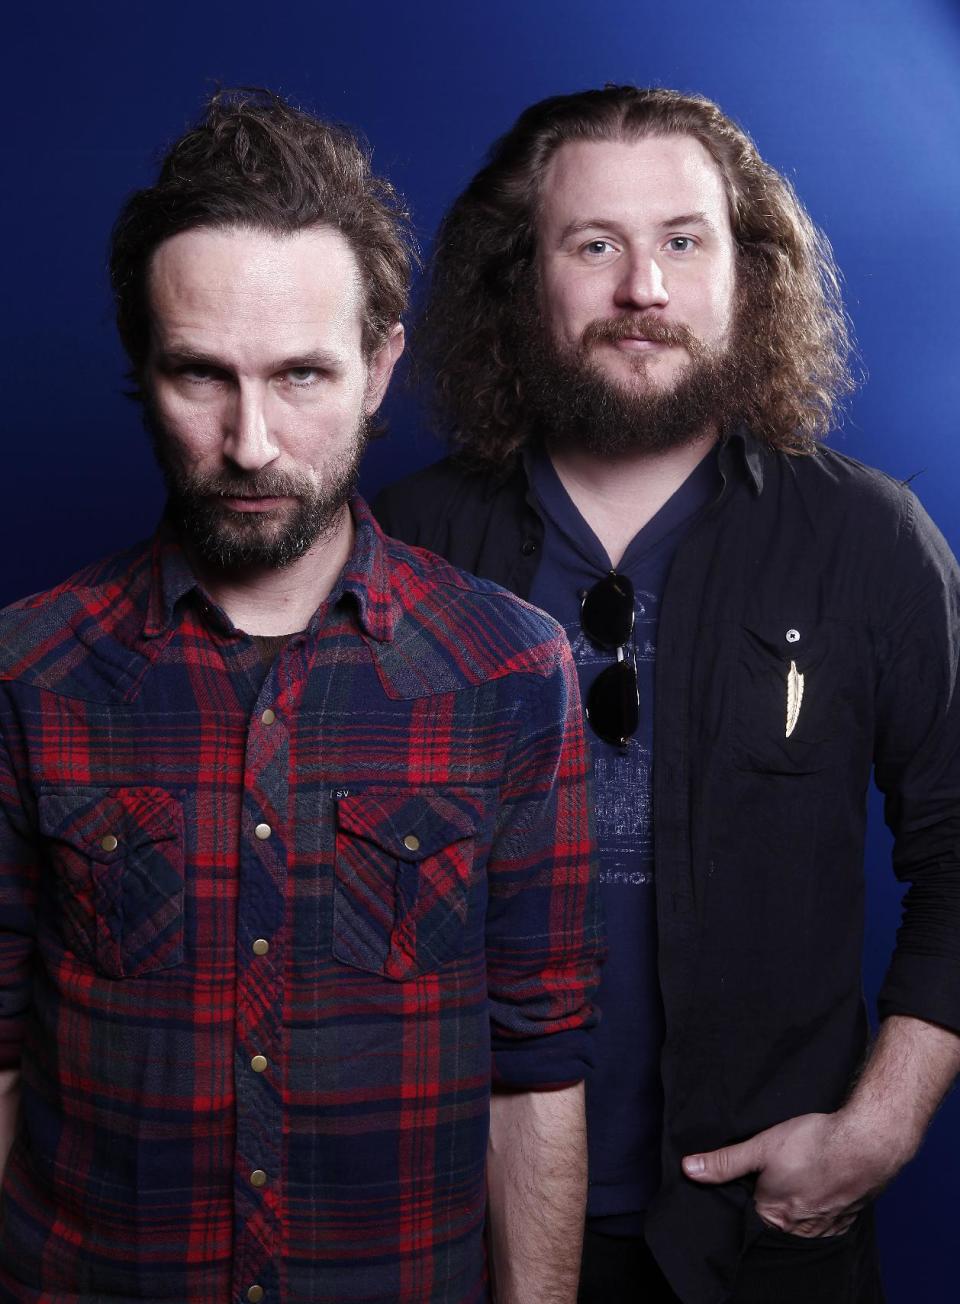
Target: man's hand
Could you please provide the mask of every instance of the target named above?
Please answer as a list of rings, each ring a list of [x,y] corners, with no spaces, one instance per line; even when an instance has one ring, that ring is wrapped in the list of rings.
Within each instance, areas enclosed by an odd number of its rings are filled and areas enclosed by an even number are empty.
[[[725,1183],[753,1172],[758,1174],[754,1196],[757,1213],[765,1223],[795,1235],[813,1237],[840,1234],[849,1227],[858,1211],[894,1177],[917,1150],[928,1122],[960,1068],[960,1037],[948,1030],[910,1017],[892,1016],[885,1021],[863,1073],[846,1104],[833,1114],[812,1113],[786,1120],[741,1143],[683,1159],[683,1170],[690,1179],[707,1184]]]
[[[796,1235],[814,1237],[840,1234],[850,1226],[857,1212],[892,1178],[909,1156],[892,1153],[890,1145],[878,1145],[876,1137],[864,1135],[842,1110],[832,1114],[807,1114],[785,1121],[744,1142],[701,1155],[689,1156],[682,1161],[685,1174],[702,1183],[724,1183],[754,1172],[759,1174],[754,1194],[756,1211],[764,1223]]]

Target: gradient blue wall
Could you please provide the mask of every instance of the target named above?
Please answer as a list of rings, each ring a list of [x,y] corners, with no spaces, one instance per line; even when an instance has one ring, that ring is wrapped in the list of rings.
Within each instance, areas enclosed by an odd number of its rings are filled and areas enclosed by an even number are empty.
[[[960,544],[958,409],[960,402],[960,11],[952,0],[716,0],[667,5],[639,0],[494,0],[475,6],[429,0],[407,3],[119,3],[24,5],[4,20],[9,79],[1,139],[6,308],[2,315],[4,492],[0,602],[46,586],[95,556],[148,532],[162,501],[136,411],[122,395],[123,362],[114,338],[104,267],[105,238],[118,205],[129,190],[148,181],[158,150],[186,125],[212,82],[266,84],[321,112],[363,127],[378,162],[408,195],[425,245],[445,207],[473,172],[486,148],[525,104],[545,95],[615,81],[664,84],[707,93],[747,126],[768,159],[788,174],[835,245],[868,377],[835,444],[901,478],[908,477],[956,549]],[[957,1298],[951,1272],[956,1228],[955,1166],[960,1149],[960,1106],[954,1098],[942,1112],[920,1157],[881,1201],[881,1235],[892,1304],[937,1304]],[[391,400],[392,435],[370,451],[364,478],[366,492],[439,454],[411,398]],[[876,990],[892,941],[900,895],[887,866],[887,837],[875,811],[871,836],[867,987]]]

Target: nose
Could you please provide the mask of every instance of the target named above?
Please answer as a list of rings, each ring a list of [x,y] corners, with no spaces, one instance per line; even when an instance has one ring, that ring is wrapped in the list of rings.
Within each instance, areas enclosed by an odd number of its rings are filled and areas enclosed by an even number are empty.
[[[262,386],[240,384],[236,390],[226,416],[223,441],[224,456],[242,471],[255,472],[270,464],[279,454],[279,445],[270,427],[268,396]]]
[[[662,269],[656,258],[648,255],[637,254],[626,259],[621,263],[622,273],[615,290],[615,302],[617,306],[626,309],[643,309],[666,306],[669,300]]]

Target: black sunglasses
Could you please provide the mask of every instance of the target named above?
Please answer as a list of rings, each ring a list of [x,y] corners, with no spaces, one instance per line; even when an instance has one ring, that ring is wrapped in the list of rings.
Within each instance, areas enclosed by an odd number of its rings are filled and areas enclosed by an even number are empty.
[[[625,746],[639,725],[639,697],[635,651],[627,661],[624,651],[633,631],[635,615],[633,585],[627,576],[612,571],[582,595],[580,614],[581,627],[591,641],[604,649],[616,652],[617,662],[602,671],[589,687],[585,704],[586,716],[594,731],[601,739],[614,745]]]

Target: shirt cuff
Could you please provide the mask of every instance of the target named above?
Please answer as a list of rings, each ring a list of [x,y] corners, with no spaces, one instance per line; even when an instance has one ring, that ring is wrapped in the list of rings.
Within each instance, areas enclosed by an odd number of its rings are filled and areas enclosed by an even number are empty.
[[[510,1042],[494,1038],[492,1084],[494,1090],[503,1089],[550,1090],[562,1088],[588,1078],[594,1063],[594,1047],[591,1027],[581,1027],[539,1037]]]
[[[960,965],[941,956],[896,952],[878,997],[878,1011],[881,1019],[894,1015],[917,1018],[939,1025],[960,1034]]]

